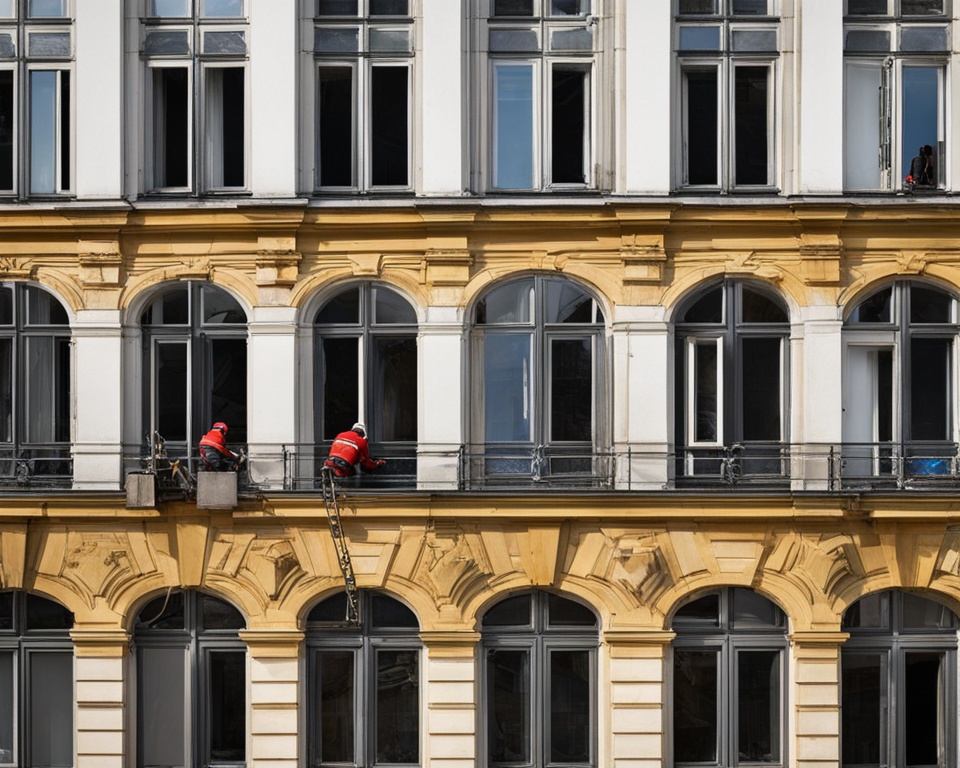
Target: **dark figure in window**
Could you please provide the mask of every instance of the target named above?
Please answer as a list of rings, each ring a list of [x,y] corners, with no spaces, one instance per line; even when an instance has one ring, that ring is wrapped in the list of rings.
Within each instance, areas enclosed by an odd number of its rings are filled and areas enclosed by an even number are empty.
[[[225,442],[225,437],[228,427],[224,422],[216,422],[208,433],[204,435],[199,444],[200,453],[203,460],[205,469],[209,471],[237,471],[239,463],[239,456],[227,448]]]
[[[917,187],[925,187],[927,188],[936,187],[936,172],[933,154],[933,150],[931,145],[922,145],[919,149],[919,154],[911,160],[910,173],[907,179],[907,183]]]

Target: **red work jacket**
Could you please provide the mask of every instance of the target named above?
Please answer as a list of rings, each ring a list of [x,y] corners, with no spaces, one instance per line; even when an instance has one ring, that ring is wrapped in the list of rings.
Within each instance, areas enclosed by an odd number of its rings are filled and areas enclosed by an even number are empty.
[[[370,458],[367,439],[353,431],[347,431],[337,435],[332,444],[329,455],[332,458],[339,458],[351,465],[361,464],[366,469],[375,469],[378,465]]]
[[[233,454],[226,446],[224,436],[218,429],[212,429],[201,438],[199,445],[202,447],[211,447],[215,449],[223,455],[232,458]]]

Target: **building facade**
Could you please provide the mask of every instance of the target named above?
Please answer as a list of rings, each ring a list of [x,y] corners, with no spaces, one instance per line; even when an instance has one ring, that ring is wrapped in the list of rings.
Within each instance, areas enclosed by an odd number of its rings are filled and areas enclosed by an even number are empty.
[[[958,22],[952,0],[0,0],[0,766],[102,768],[194,767],[591,768],[958,766],[960,586],[960,221],[955,200]],[[359,591],[359,622],[345,622],[349,597],[318,474],[332,437],[360,419],[385,467],[342,483],[341,526]],[[177,484],[173,466],[197,473],[196,442],[215,420],[229,424],[228,443],[247,452],[235,504],[210,509]]]

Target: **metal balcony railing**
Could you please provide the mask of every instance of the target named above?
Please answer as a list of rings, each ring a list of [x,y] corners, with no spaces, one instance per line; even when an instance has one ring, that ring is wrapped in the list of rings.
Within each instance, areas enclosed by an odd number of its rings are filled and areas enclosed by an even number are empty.
[[[61,443],[32,443],[22,444],[18,448],[0,445],[0,490],[35,490],[71,488],[73,477],[73,462],[70,445]]]
[[[699,446],[679,447],[675,456],[677,484],[685,486],[746,485],[769,486],[788,484],[792,473],[792,459],[797,453],[797,448],[785,443],[769,441],[745,441],[726,446]]]
[[[358,466],[356,475],[338,481],[341,487],[347,489],[409,489],[417,486],[417,475],[418,453],[416,444],[384,444],[370,443],[369,448],[370,455],[375,459],[384,459],[387,464],[375,470],[367,470]],[[283,446],[283,488],[287,490],[308,490],[321,488],[321,470],[329,453],[331,442],[327,441],[319,444],[287,444]]]
[[[615,485],[616,454],[608,451],[597,451],[588,446],[568,447],[538,445],[534,446],[519,446],[515,444],[488,443],[465,446],[461,449],[459,459],[458,487],[467,490],[502,490],[563,488],[572,489],[610,489]]]
[[[893,489],[920,490],[924,489],[939,490],[960,487],[960,452],[956,443],[944,442],[920,442],[898,443],[888,441],[869,443],[844,443],[837,449],[835,457],[835,473],[837,484],[841,490],[888,490]]]

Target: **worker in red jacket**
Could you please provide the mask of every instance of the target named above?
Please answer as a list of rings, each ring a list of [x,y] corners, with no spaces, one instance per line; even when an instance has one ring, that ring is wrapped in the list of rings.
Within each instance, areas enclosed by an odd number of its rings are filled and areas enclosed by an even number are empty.
[[[199,443],[199,450],[207,471],[236,471],[240,457],[226,447],[225,438],[228,428],[224,422],[215,422],[212,427],[201,439]]]
[[[343,432],[337,435],[331,446],[329,455],[325,462],[324,467],[331,470],[336,477],[349,477],[354,474],[356,465],[360,464],[364,469],[373,470],[385,465],[385,460],[374,460],[370,458],[365,426],[358,422],[352,426],[350,431]]]

